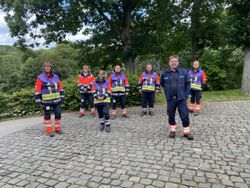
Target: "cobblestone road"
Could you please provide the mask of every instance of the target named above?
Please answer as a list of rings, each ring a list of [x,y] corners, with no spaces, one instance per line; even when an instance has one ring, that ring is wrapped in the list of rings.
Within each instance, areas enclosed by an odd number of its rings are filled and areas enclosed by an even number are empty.
[[[142,118],[138,116],[139,108],[133,108],[129,109],[130,118],[125,119],[119,118],[111,121],[112,133],[103,133],[98,130],[98,120],[88,115],[80,119],[77,114],[64,114],[62,124],[65,135],[56,135],[53,139],[44,135],[42,124],[0,138],[0,187],[54,187],[58,188],[71,187],[148,187],[162,187],[173,188],[178,187],[182,188],[189,187],[207,187],[211,188],[234,187],[248,188],[250,184],[250,101],[239,101],[237,102],[221,102],[204,104],[202,115],[196,116],[190,115],[193,126],[194,141],[189,141],[181,137],[181,130],[179,126],[177,138],[173,140],[168,137],[166,125],[165,106],[156,106],[156,115],[152,118],[148,116]]]

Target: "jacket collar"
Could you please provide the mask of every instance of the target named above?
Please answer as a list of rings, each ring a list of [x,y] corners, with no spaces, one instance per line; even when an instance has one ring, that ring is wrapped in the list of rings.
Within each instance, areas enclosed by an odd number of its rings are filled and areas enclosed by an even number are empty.
[[[169,73],[172,72],[174,72],[169,68],[165,71]],[[179,72],[180,71],[180,67],[177,67],[176,72]]]

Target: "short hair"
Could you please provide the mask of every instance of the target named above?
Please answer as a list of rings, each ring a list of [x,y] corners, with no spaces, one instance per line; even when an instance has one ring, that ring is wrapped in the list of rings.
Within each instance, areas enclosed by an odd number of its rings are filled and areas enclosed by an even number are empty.
[[[116,64],[115,67],[119,66],[121,68],[123,67],[119,64]]]
[[[98,74],[104,74],[105,76],[106,72],[104,70],[100,70],[99,69]]]
[[[196,59],[192,61],[194,62],[192,63],[196,62],[200,63],[199,59]]]
[[[169,62],[171,59],[175,59],[174,58],[178,60],[179,62],[179,56],[177,55],[171,55],[169,58]]]
[[[89,65],[83,65],[83,69],[84,67],[89,68]]]
[[[51,63],[47,62],[44,62],[42,66],[43,69],[45,66],[50,66],[52,68],[53,67]]]

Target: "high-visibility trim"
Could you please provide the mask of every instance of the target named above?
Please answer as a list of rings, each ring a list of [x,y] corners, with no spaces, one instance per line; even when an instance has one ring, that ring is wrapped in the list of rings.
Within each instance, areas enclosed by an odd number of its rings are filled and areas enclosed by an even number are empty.
[[[125,108],[126,109],[122,109],[122,114],[125,115],[127,114],[127,109]]]
[[[36,103],[41,102],[41,99],[35,99],[35,101]]]
[[[116,110],[112,110],[112,115],[116,115]]]
[[[52,127],[52,121],[50,120],[44,120],[44,124],[46,128]]]
[[[55,92],[57,93],[42,94],[42,100],[50,100],[57,99],[61,97],[59,92]]]
[[[196,89],[201,90],[201,85],[192,83],[191,86],[192,89]]]
[[[103,118],[101,118],[99,119],[100,123],[104,123],[105,121],[105,119]]]
[[[53,127],[46,127],[45,129],[47,133],[49,133],[53,132]]]
[[[107,97],[107,98],[103,100],[102,98],[102,100],[98,99],[95,98],[94,100],[94,104],[105,103],[110,103],[111,102],[110,97]]]
[[[117,86],[113,88],[111,88],[112,93],[113,92],[125,92],[125,87]]]
[[[195,104],[194,103],[190,103],[189,106],[189,110],[193,111],[195,106]]]
[[[142,91],[146,91],[144,90],[151,91],[155,91],[155,86],[151,86],[143,85],[142,87]]]
[[[183,127],[183,134],[186,135],[190,134],[190,126],[186,127]]]
[[[44,120],[44,124],[51,124],[53,122],[50,120]]]
[[[200,109],[198,110],[200,110],[201,106],[200,104],[196,104],[196,110]]]
[[[170,132],[176,132],[176,125],[175,124],[173,125],[169,125],[170,129]]]
[[[197,104],[196,107],[195,111],[196,109],[196,113],[197,111],[199,113],[201,110],[201,104]]]

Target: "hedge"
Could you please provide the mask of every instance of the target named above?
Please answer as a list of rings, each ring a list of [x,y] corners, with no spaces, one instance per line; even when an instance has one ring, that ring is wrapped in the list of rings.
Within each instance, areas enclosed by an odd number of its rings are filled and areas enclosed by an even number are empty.
[[[13,117],[31,115],[38,113],[42,110],[42,109],[35,105],[34,100],[34,89],[32,88],[24,88],[19,91],[15,92],[12,94],[6,94],[2,92],[0,92],[0,119],[11,117]],[[65,101],[62,106],[63,110],[67,110],[71,111],[78,110],[80,105],[80,97],[77,85],[76,80],[75,78],[71,78],[63,81],[63,85],[65,92]],[[129,77],[129,81],[131,89],[129,96],[128,98],[127,96],[127,105],[129,106],[133,106],[140,105],[141,97],[136,87],[138,79],[138,75],[132,75],[130,76]]]

